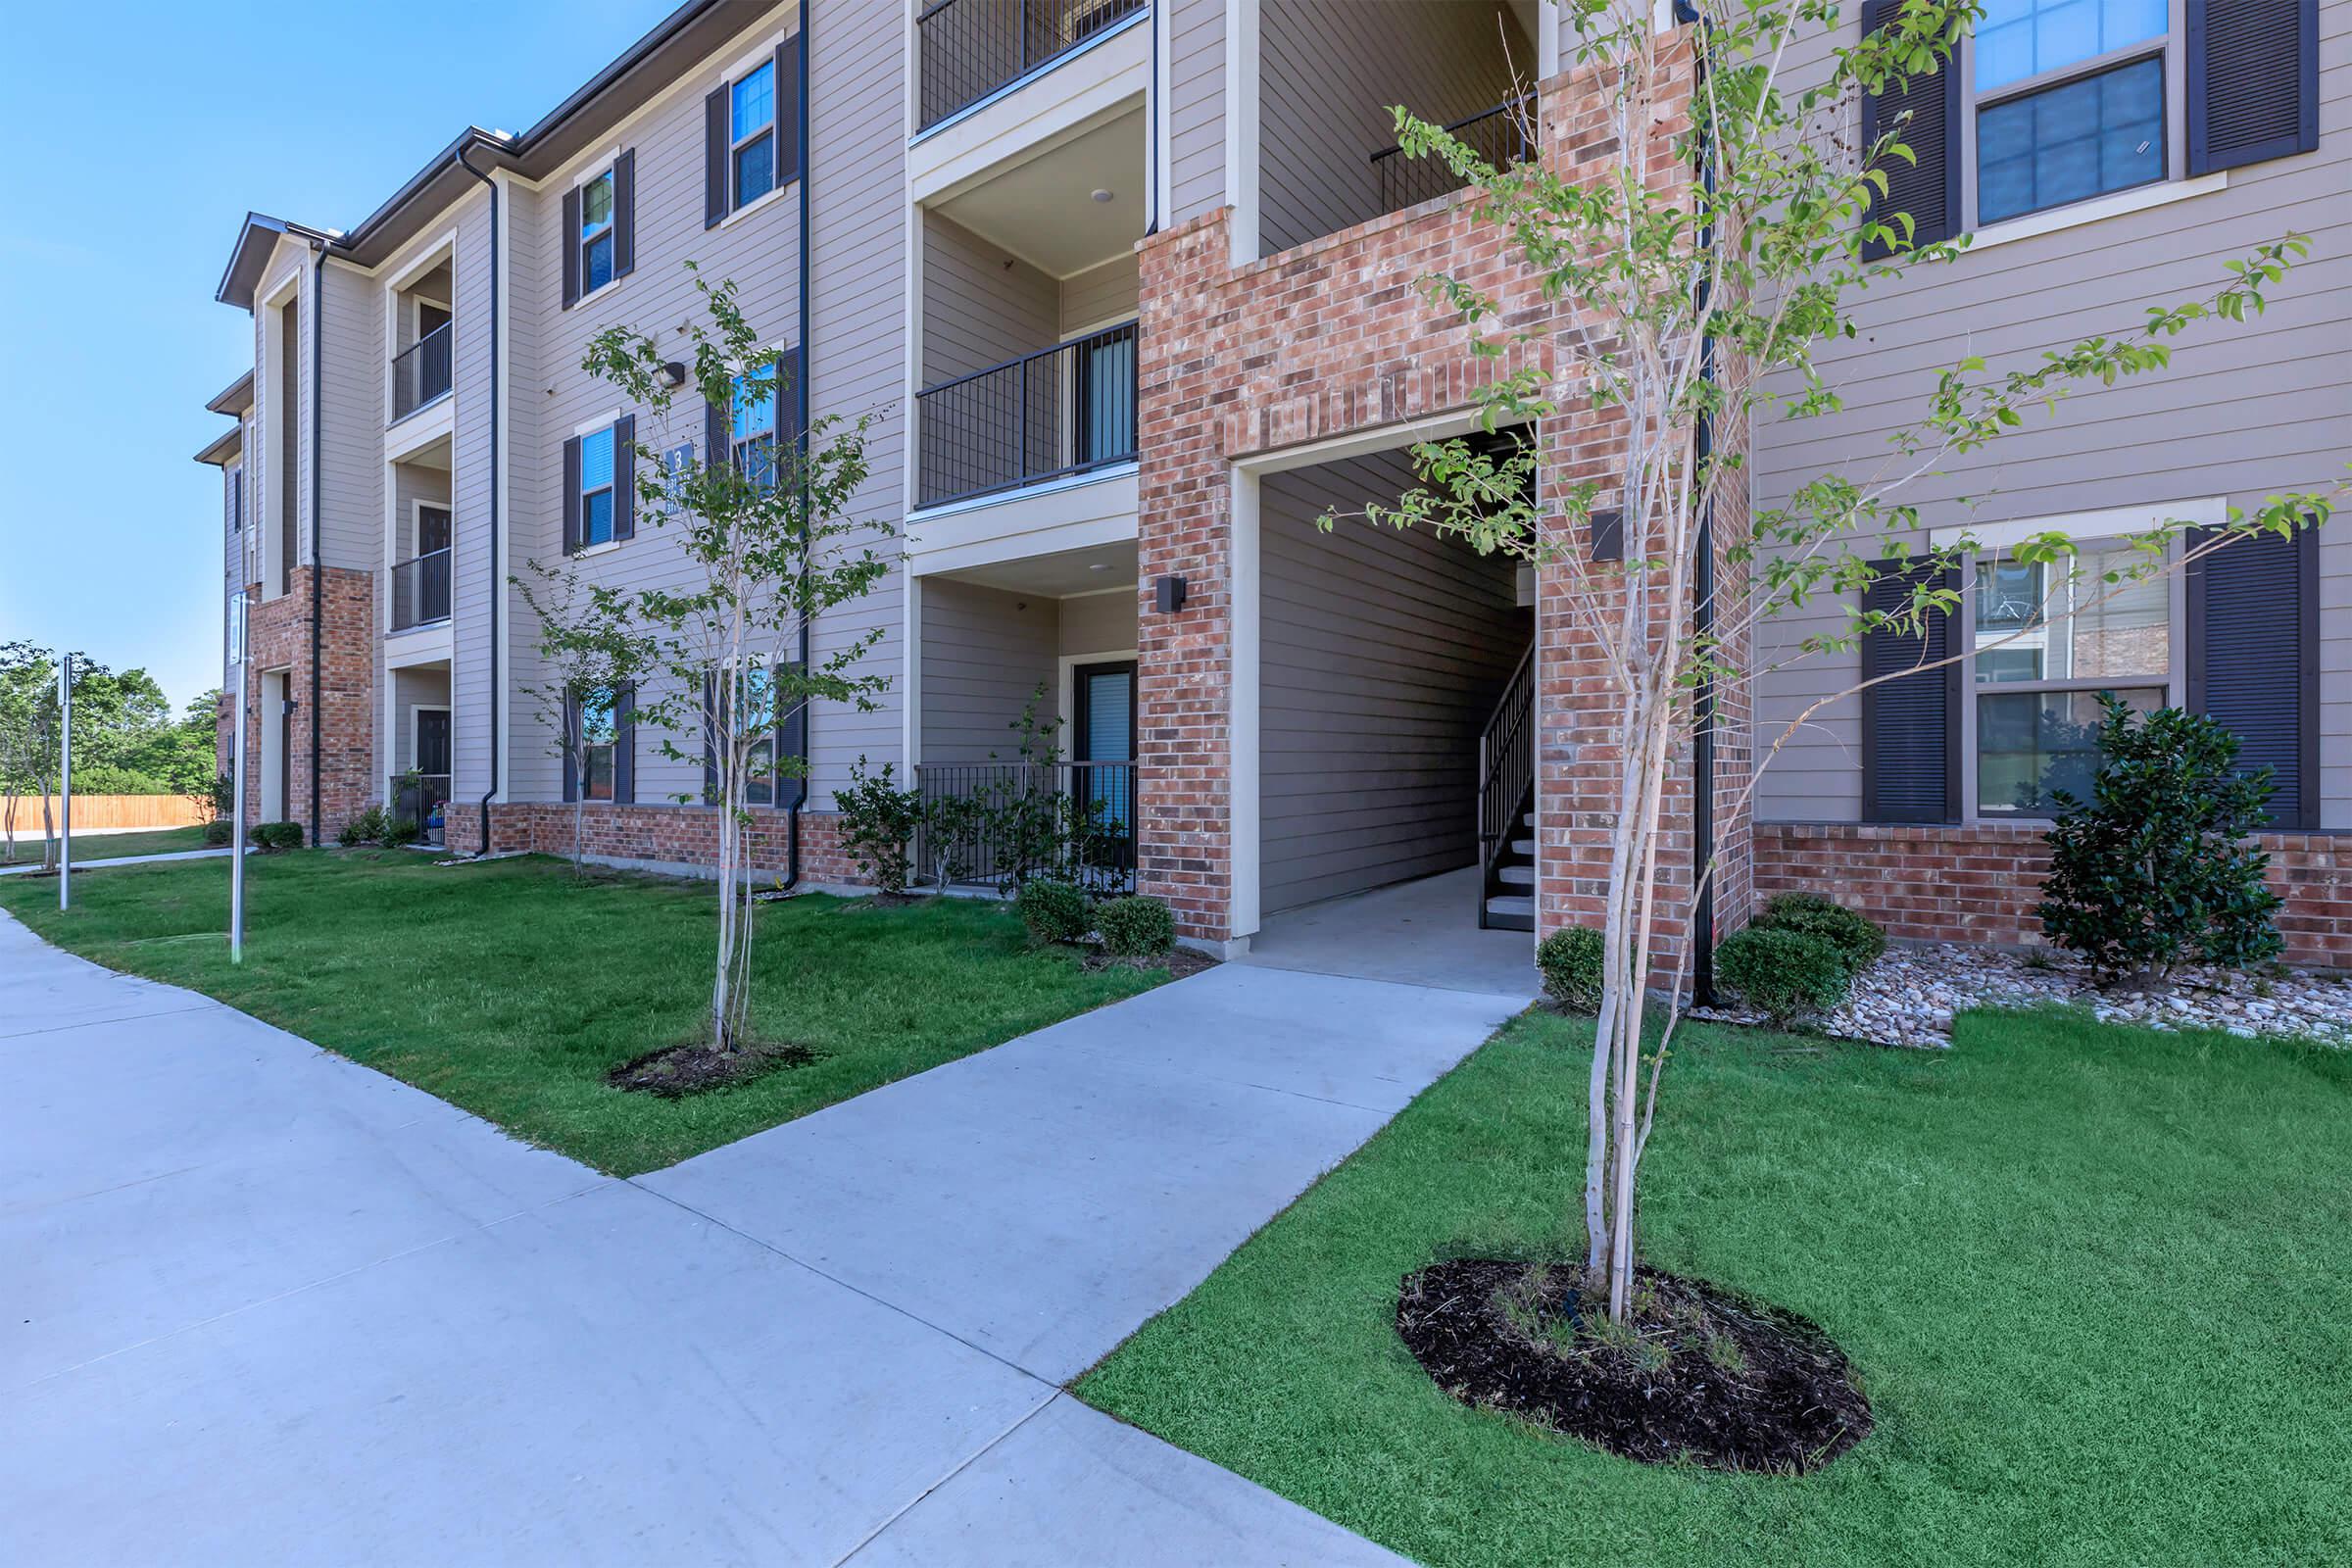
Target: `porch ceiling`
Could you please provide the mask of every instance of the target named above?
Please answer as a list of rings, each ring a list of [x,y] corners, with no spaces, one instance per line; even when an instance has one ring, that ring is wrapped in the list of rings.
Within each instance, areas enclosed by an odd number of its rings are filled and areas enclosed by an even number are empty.
[[[1124,540],[1085,548],[996,563],[936,575],[1002,591],[1054,598],[1064,598],[1124,587],[1132,588],[1137,581],[1138,558],[1136,541]]]
[[[1148,146],[1141,109],[1125,113],[936,205],[942,216],[1018,256],[1055,278],[1063,278],[1130,252],[1146,226],[1143,202]],[[1096,190],[1108,192],[1109,201],[1094,200]]]

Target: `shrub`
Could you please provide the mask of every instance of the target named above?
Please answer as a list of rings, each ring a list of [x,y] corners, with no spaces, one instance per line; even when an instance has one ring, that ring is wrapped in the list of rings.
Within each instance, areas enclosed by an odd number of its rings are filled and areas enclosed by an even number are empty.
[[[1752,924],[1719,944],[1716,955],[1717,979],[1780,1027],[1807,1014],[1830,1010],[1844,1001],[1850,990],[1853,974],[1845,954],[1825,937],[1811,932]]]
[[[305,830],[300,822],[286,821],[259,823],[252,831],[251,840],[263,852],[273,852],[303,848],[305,840]]]
[[[380,806],[372,805],[345,823],[337,835],[338,844],[346,849],[381,841],[385,835],[387,824],[386,813]]]
[[[924,808],[919,788],[899,789],[893,784],[893,764],[883,763],[878,774],[866,771],[866,759],[861,755],[850,768],[851,787],[835,792],[836,806],[842,815],[842,844],[861,872],[871,876],[880,893],[904,894],[909,879],[911,845]]]
[[[1844,955],[1850,970],[1858,974],[1884,954],[1886,944],[1884,931],[1866,917],[1828,899],[1812,894],[1793,893],[1776,896],[1750,923],[1754,927],[1807,932],[1825,939]]]
[[[1538,945],[1536,961],[1542,975],[1544,994],[1566,1010],[1589,1014],[1598,1012],[1602,993],[1604,942],[1601,930],[1586,927],[1567,927],[1551,932]]]
[[[2052,789],[2059,816],[2047,835],[2053,859],[2037,911],[2049,938],[2081,955],[2104,983],[2128,977],[2142,985],[2159,981],[2177,964],[2192,959],[2239,969],[2275,957],[2283,947],[2274,919],[2281,900],[2264,884],[2269,858],[2247,840],[2266,821],[2273,769],[2236,772],[2237,739],[2220,723],[2174,709],[2157,710],[2136,725],[2123,701],[2103,692],[2098,763],[2088,803]]]
[[[225,818],[216,818],[203,824],[203,842],[209,847],[228,846],[232,842],[233,823]]]
[[[1107,901],[1096,911],[1096,922],[1102,934],[1104,952],[1115,956],[1148,956],[1164,953],[1173,945],[1175,933],[1172,911],[1163,901],[1146,896],[1130,896]]]
[[[378,839],[383,848],[398,849],[417,842],[421,836],[421,829],[418,823],[407,817],[390,817],[385,820]]]
[[[1016,909],[1033,942],[1042,945],[1071,942],[1083,938],[1093,923],[1089,901],[1084,891],[1075,884],[1058,878],[1033,877],[1021,884],[1016,901]]]

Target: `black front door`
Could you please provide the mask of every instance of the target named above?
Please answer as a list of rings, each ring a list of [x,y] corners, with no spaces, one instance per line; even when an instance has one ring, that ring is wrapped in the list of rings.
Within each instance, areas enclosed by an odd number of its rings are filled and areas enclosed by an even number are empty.
[[[417,710],[416,713],[416,771],[428,776],[445,776],[451,772],[451,714],[445,710]]]
[[[1134,766],[1135,750],[1136,663],[1132,661],[1078,665],[1073,671],[1072,760],[1082,763],[1103,764],[1080,769],[1090,799],[1100,804],[1104,822],[1120,840],[1130,839],[1135,806]]]

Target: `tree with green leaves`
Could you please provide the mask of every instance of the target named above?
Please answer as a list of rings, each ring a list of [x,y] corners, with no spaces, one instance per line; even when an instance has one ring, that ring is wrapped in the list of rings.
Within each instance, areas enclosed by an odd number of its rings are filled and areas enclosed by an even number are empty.
[[[1572,172],[1536,160],[1496,170],[1443,126],[1396,110],[1403,152],[1446,164],[1550,307],[1528,322],[1526,297],[1452,272],[1424,279],[1430,299],[1458,313],[1496,373],[1478,397],[1488,432],[1528,423],[1606,432],[1613,454],[1599,472],[1536,489],[1537,448],[1451,439],[1415,448],[1420,483],[1396,503],[1360,509],[1374,525],[1428,527],[1544,568],[1546,613],[1597,661],[1579,693],[1614,769],[1599,1014],[1592,1064],[1583,1207],[1592,1301],[1625,1315],[1637,1253],[1637,1177],[1678,1020],[1690,944],[1661,961],[1661,929],[1690,927],[1697,889],[1662,876],[1674,754],[1771,671],[1953,612],[1959,593],[1936,565],[1963,561],[1975,540],[1927,545],[1909,489],[2085,388],[2162,371],[2181,334],[2248,319],[2308,248],[2296,233],[2250,245],[2198,297],[2149,309],[2139,323],[1998,368],[1956,357],[1875,465],[1813,474],[1776,506],[1717,506],[1747,499],[1745,434],[1762,418],[1804,421],[1841,407],[1817,353],[1855,332],[1854,297],[1886,279],[1949,264],[1966,242],[1916,244],[1909,216],[1885,210],[1889,163],[1912,161],[1903,117],[1865,140],[1862,100],[1945,69],[1978,9],[1966,0],[1909,0],[1874,33],[1846,42],[1832,0],[1703,0],[1678,9],[1696,24],[1656,33],[1652,0],[1556,0],[1564,67],[1586,73],[1579,109],[1598,109],[1622,153]],[[2169,520],[2133,539],[2124,561],[2079,571],[2073,540],[2049,533],[2008,548],[2082,607],[2250,537],[2315,527],[2331,510],[2334,491],[2278,495],[2204,536]],[[1834,605],[1844,612],[1761,662],[1750,656],[1760,623],[1793,607]],[[1863,688],[1847,684],[1758,740],[1752,780],[1820,710]],[[1606,561],[1582,545],[1598,514],[1614,513],[1622,548]],[[1907,597],[1863,596],[1887,558],[1906,564]],[[1665,999],[1645,1045],[1645,998]],[[1797,83],[1789,61],[1827,60]],[[1683,173],[1661,177],[1662,152]]]
[[[822,653],[801,658],[819,617],[861,599],[887,576],[893,562],[877,547],[892,534],[887,522],[848,514],[869,471],[864,442],[872,417],[815,419],[796,436],[783,416],[797,406],[789,352],[770,346],[743,316],[733,281],[710,284],[695,273],[705,318],[681,324],[689,384],[707,407],[727,410],[727,451],[696,451],[677,428],[677,397],[663,368],[681,353],[631,327],[608,327],[589,344],[582,367],[645,412],[631,453],[636,514],[665,534],[688,573],[686,586],[646,588],[590,603],[612,637],[642,639],[653,683],[638,694],[635,719],[656,729],[663,759],[706,766],[717,823],[718,938],[709,1022],[710,1046],[730,1053],[748,1045],[755,905],[747,853],[753,804],[779,802],[785,781],[806,781],[808,759],[785,752],[783,735],[806,732],[806,710],[820,700],[872,710],[889,678],[863,667],[884,626],[832,631]]]
[[[591,760],[596,747],[612,747],[617,740],[618,705],[654,664],[654,638],[633,626],[628,595],[610,586],[585,582],[572,561],[553,564],[526,561],[526,574],[510,578],[538,621],[539,678],[521,683],[518,690],[533,706],[533,717],[551,735],[550,748],[566,771],[567,791],[572,803],[574,875],[584,863],[584,812],[591,794]]]

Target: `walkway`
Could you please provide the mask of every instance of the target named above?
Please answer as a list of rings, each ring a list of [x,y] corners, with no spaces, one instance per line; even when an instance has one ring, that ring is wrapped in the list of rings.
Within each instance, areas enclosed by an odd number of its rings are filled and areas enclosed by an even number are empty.
[[[1532,1001],[1541,992],[1531,933],[1480,929],[1477,922],[1484,875],[1472,866],[1289,910],[1267,917],[1243,961],[1258,966],[1401,982],[1417,986],[1509,995]]]
[[[0,921],[0,1440],[12,1466],[11,1555],[25,1561],[668,1563],[1375,1563],[1396,1559],[1251,1484],[1085,1408],[1058,1390],[1214,1264],[1516,1007],[1515,999],[1228,965],[910,1079],[634,1182],[611,1180],[200,996],[102,971]]]
[[[118,858],[74,858],[72,869],[74,873],[98,867],[225,858],[234,852],[226,848],[210,848],[198,850],[130,856]],[[30,874],[45,869],[37,860],[27,863],[0,867],[0,875]]]

